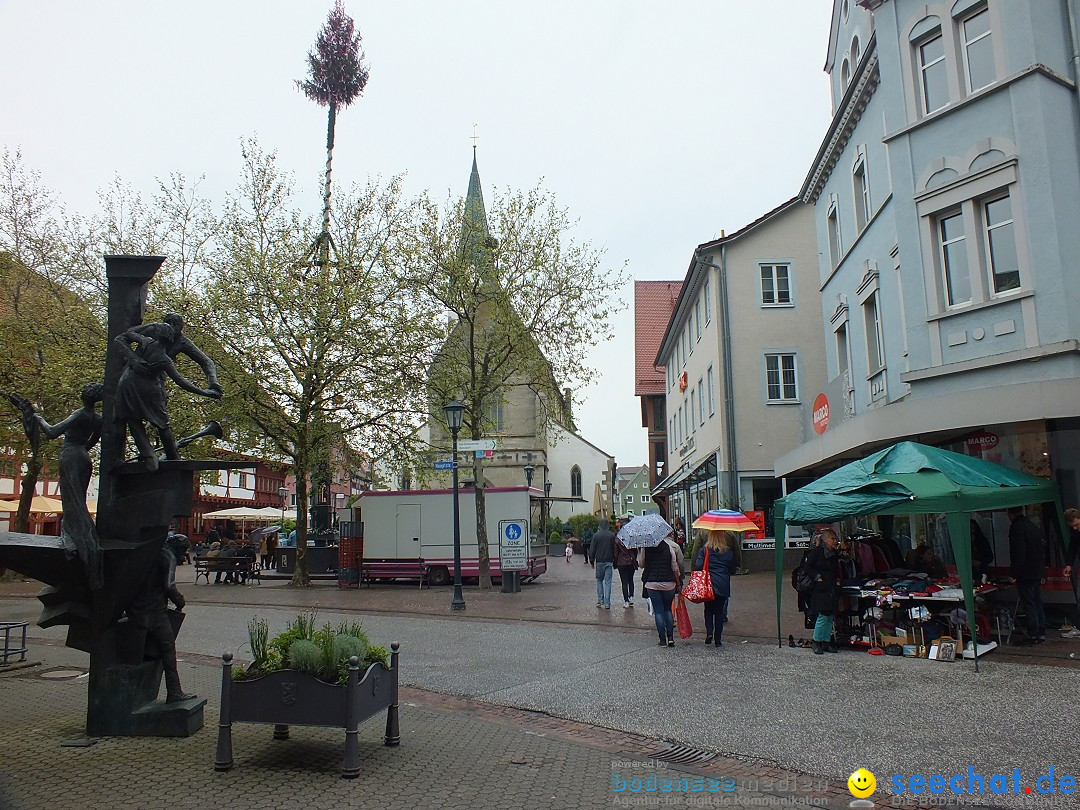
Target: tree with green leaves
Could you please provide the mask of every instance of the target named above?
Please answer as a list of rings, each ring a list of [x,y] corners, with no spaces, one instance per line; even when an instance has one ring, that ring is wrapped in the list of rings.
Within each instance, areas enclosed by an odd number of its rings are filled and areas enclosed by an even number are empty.
[[[605,269],[600,251],[573,238],[571,217],[543,188],[497,195],[489,211],[484,205],[475,158],[467,199],[441,207],[425,199],[423,216],[410,251],[412,271],[430,302],[451,316],[453,325],[429,373],[429,409],[433,445],[450,446],[441,407],[455,397],[465,406],[463,437],[478,439],[495,427],[493,415],[514,389],[527,391],[534,402],[537,435],[550,435],[555,424],[573,430],[572,409],[565,390],[586,384],[595,375],[584,360],[587,349],[612,336],[611,317],[622,306],[617,293],[626,280],[624,267]],[[491,587],[482,460],[473,460],[481,587]]]
[[[0,159],[0,347],[0,393],[24,398],[38,410],[52,416],[69,413],[77,405],[83,384],[101,380],[106,328],[91,305],[68,286],[70,253],[65,238],[64,213],[51,192],[42,185],[40,175],[26,168],[19,152],[4,151]],[[0,403],[0,445],[13,451],[13,474],[22,469],[19,497],[20,505],[13,522],[15,531],[27,531],[32,498],[41,473],[56,466],[59,447],[53,443],[29,440],[24,430],[24,420],[15,400],[5,397]]]
[[[372,183],[339,196],[332,218],[338,260],[319,267],[299,260],[312,223],[292,206],[292,181],[277,172],[274,157],[250,142],[244,147],[244,182],[223,218],[223,242],[212,260],[219,269],[207,284],[203,330],[214,325],[224,352],[218,365],[226,395],[223,406],[233,422],[247,429],[252,441],[267,441],[274,452],[292,461],[296,480],[297,518],[297,564],[293,585],[309,585],[306,530],[310,472],[356,447],[369,457],[399,463],[415,452],[423,419],[423,378],[436,338],[434,312],[419,307],[410,282],[397,264],[399,238],[412,227],[412,208],[402,201],[397,179],[384,186]]]

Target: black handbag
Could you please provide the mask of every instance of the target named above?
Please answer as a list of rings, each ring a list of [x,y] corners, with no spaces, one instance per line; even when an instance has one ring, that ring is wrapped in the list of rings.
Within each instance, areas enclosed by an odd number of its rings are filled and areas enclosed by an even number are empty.
[[[801,566],[793,572],[793,581],[797,591],[801,594],[809,594],[813,589],[815,582],[815,577],[808,573]]]

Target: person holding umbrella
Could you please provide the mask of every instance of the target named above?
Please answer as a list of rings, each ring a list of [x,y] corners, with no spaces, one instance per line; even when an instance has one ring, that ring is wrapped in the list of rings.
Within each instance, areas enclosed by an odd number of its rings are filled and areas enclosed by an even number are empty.
[[[705,644],[713,643],[717,649],[722,646],[722,636],[726,612],[727,601],[730,596],[730,579],[736,568],[735,557],[732,548],[737,539],[731,532],[709,531],[706,543],[698,550],[692,569],[698,571],[705,569],[706,563],[714,594],[714,599],[703,602],[706,637]]]
[[[651,603],[660,646],[674,647],[674,630],[675,624],[672,606],[676,595],[681,587],[682,552],[674,540],[674,529],[656,513],[634,517],[619,530],[618,538],[627,549],[639,549],[638,564],[642,571],[642,581],[646,588]]]

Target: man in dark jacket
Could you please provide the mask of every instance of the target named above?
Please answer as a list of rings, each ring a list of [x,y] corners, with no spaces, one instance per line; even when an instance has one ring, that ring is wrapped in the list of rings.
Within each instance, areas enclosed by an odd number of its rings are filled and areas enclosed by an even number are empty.
[[[1061,634],[1062,638],[1071,639],[1080,639],[1080,510],[1073,508],[1065,509],[1064,515],[1069,531],[1069,541],[1065,561],[1064,574],[1070,578],[1076,603],[1073,613],[1073,626],[1071,630],[1066,631]]]
[[[600,522],[598,531],[591,537],[590,552],[590,558],[595,572],[597,591],[597,607],[611,608],[611,589],[615,552],[616,537],[609,529],[609,523],[605,520]]]
[[[1022,507],[1012,507],[1007,512],[1010,523],[1009,537],[1012,572],[1026,616],[1028,640],[1032,643],[1039,644],[1045,641],[1046,620],[1041,595],[1041,585],[1044,573],[1046,539],[1033,522],[1025,516]]]
[[[839,651],[833,640],[834,620],[840,585],[840,571],[837,533],[829,527],[820,532],[821,544],[812,549],[806,560],[805,569],[814,582],[810,595],[810,608],[816,615],[813,638],[813,653],[820,654]]]

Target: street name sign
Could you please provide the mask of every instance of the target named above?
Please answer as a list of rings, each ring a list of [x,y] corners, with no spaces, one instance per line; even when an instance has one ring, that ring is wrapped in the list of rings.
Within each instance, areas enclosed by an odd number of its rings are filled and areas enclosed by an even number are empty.
[[[454,467],[454,462],[449,460],[443,461],[434,461],[434,469],[437,471],[448,470],[452,470]]]
[[[473,440],[459,440],[458,445],[459,451],[467,452],[472,451],[494,451],[496,448],[496,439],[481,439]]]

